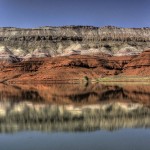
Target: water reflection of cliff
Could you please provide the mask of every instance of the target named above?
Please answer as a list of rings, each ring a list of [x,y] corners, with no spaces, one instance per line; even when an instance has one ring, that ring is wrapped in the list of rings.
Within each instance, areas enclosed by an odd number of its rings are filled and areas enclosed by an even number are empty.
[[[110,130],[115,130],[121,128],[150,127],[150,86],[146,85],[138,85],[134,86],[128,85],[124,86],[102,85],[98,84],[96,85],[90,85],[86,87],[79,85],[53,85],[45,86],[47,85],[27,86],[14,86],[0,85],[0,132],[11,132],[23,130],[55,131],[90,131],[103,129]]]
[[[0,84],[0,101],[4,100],[19,101],[41,102],[64,104],[92,104],[104,102],[113,101],[132,102],[136,102],[150,106],[150,86],[148,85],[108,85],[94,84],[87,86],[77,84],[71,85],[67,84],[39,85],[21,85],[11,86]]]

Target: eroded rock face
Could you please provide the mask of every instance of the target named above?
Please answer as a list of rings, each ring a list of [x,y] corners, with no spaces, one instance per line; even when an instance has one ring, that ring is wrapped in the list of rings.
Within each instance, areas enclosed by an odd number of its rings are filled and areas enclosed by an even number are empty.
[[[61,55],[65,55],[69,54],[73,51],[80,51],[81,54],[99,54],[101,51],[108,54],[120,56],[121,55],[131,55],[139,53],[146,48],[150,47],[150,28],[121,28],[110,26],[100,28],[96,27],[88,26],[66,26],[62,27],[44,27],[32,29],[8,28],[0,28],[0,47],[4,45],[8,47],[11,52],[15,55],[23,57],[30,54],[31,55],[37,49],[42,50],[44,54],[36,54],[43,57],[45,55],[45,51],[51,56]]]
[[[11,63],[19,62],[20,60],[17,56],[13,55],[13,53],[5,46],[1,46],[0,49],[0,68],[1,68],[5,65]]]
[[[93,79],[97,79],[102,77],[120,75],[126,75],[145,76],[149,76],[150,74],[150,51],[147,50],[139,55],[135,56],[119,56],[121,57],[115,56],[106,55],[102,54],[97,56],[81,55],[61,56],[57,57],[37,58],[33,58],[29,60],[23,61],[18,63],[10,64],[5,65],[0,71],[0,82],[22,83],[39,82],[62,82],[60,83],[67,82],[78,81],[86,77]]]
[[[145,51],[138,56],[132,59],[132,61],[131,61],[127,64],[124,66],[124,74],[136,75],[139,74],[137,75],[142,75],[144,76],[149,75],[150,77],[150,50],[146,50],[148,51]]]

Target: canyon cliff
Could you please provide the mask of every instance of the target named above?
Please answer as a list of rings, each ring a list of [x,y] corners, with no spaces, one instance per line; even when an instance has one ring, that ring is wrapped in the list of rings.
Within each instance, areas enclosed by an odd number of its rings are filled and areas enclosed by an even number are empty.
[[[46,81],[53,82],[57,81],[65,82],[70,80],[74,81],[85,78],[96,79],[108,76],[123,75],[146,76],[150,76],[150,28],[121,28],[110,26],[103,27],[101,28],[89,26],[66,26],[62,27],[44,27],[32,29],[10,28],[0,28],[0,82],[18,82],[48,82]]]
[[[57,82],[64,83],[77,82],[80,80],[95,79],[104,78],[102,77],[121,75],[129,76],[131,75],[136,77],[137,76],[150,76],[150,50],[148,50],[143,52],[139,55],[129,56],[112,56],[104,54],[103,53],[95,56],[83,55],[79,55],[61,56],[57,57],[37,58],[33,58],[29,60],[24,61],[10,64],[5,64],[1,65],[0,76],[0,82],[15,83],[29,83],[36,82],[53,83]]]
[[[102,52],[107,54],[120,56],[121,55],[131,55],[138,54],[149,47],[150,47],[150,28],[122,28],[111,26],[102,27],[84,26],[64,26],[62,27],[44,27],[31,29],[11,28],[0,28],[0,55],[6,53],[12,56],[15,56],[27,59],[33,57],[57,56],[58,55],[68,55],[74,53],[78,53],[85,55],[93,54],[97,53],[97,54]]]

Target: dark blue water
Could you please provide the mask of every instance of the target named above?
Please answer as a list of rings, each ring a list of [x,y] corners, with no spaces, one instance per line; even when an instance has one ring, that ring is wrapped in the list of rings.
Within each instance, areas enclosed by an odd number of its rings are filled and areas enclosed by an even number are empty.
[[[0,137],[0,150],[34,150],[32,149],[41,150],[65,150],[69,149],[74,150],[101,150],[99,149],[108,150],[149,150],[150,148],[150,130],[148,129],[123,129],[121,130],[112,132],[104,131],[87,132],[67,133],[62,132],[54,133],[30,132],[23,132],[12,134],[1,134]]]

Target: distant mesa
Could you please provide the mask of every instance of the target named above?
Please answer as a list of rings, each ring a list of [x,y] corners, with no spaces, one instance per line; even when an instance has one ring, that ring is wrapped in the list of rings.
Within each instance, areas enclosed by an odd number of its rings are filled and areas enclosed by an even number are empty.
[[[111,26],[102,27],[82,26],[65,26],[61,27],[43,27],[31,29],[11,28],[0,28],[0,62],[2,67],[0,69],[0,75],[1,79],[0,82],[13,81],[25,81],[29,80],[29,79],[33,81],[40,80],[44,81],[48,80],[52,81],[63,80],[70,81],[67,79],[74,80],[83,78],[86,76],[89,78],[96,78],[109,76],[122,75],[132,75],[149,76],[150,74],[150,28],[122,28]],[[14,79],[14,74],[16,75]]]
[[[123,28],[112,26],[99,27],[87,26],[75,26],[70,26],[54,27],[48,26],[37,28],[29,28],[27,29],[10,27],[4,28],[0,28],[0,46],[6,46],[14,55],[23,58],[26,54],[26,57],[43,57],[52,56],[52,57],[64,55],[74,54],[74,50],[81,51],[81,55],[89,55],[98,54],[101,52],[108,54],[117,56],[130,55],[136,55],[142,52],[145,48],[150,47],[150,27],[142,28]]]

